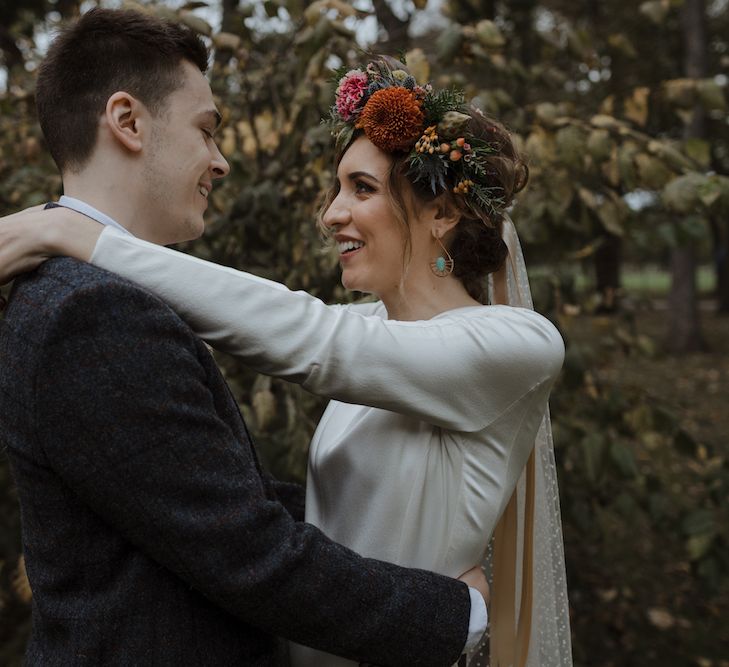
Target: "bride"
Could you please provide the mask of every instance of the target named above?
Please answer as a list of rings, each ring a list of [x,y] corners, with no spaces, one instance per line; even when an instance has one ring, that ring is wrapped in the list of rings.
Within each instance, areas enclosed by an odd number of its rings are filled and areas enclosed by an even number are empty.
[[[455,93],[420,85],[396,62],[384,58],[341,76],[331,120],[338,151],[335,183],[323,206],[319,224],[339,253],[344,287],[377,296],[376,303],[329,306],[303,292],[292,292],[282,285],[142,241],[126,231],[89,221],[80,202],[64,196],[53,211],[28,210],[0,222],[0,278],[31,268],[51,255],[70,255],[131,279],[163,298],[212,346],[235,354],[257,371],[286,379],[331,400],[314,435],[309,454],[305,519],[361,555],[456,576],[485,561],[492,575],[491,645],[468,657],[473,665],[491,664],[548,667],[572,665],[556,479],[547,409],[548,395],[563,361],[564,345],[554,325],[531,309],[525,270],[514,227],[504,212],[528,176],[507,131]],[[353,664],[300,645],[290,646],[293,666],[335,667]]]

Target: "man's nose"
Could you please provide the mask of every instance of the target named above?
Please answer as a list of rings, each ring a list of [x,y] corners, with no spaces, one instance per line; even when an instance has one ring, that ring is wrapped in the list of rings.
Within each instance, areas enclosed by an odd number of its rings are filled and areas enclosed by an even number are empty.
[[[230,171],[230,167],[227,161],[220,151],[220,150],[216,144],[215,149],[211,163],[211,170],[213,178],[222,178],[229,174]]]

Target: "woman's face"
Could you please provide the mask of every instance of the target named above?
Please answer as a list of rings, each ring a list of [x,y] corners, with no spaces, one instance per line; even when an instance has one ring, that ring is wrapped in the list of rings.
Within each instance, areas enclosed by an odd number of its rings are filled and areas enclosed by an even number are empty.
[[[375,294],[382,298],[399,289],[402,283],[407,230],[403,230],[393,210],[388,193],[388,181],[391,158],[363,136],[355,140],[343,156],[337,170],[338,194],[323,216],[323,222],[331,231],[337,245],[342,272],[342,283],[345,288]],[[430,232],[414,220],[410,230],[411,248],[410,265],[416,269],[423,263],[428,267],[428,259],[419,258],[423,247],[428,248]]]

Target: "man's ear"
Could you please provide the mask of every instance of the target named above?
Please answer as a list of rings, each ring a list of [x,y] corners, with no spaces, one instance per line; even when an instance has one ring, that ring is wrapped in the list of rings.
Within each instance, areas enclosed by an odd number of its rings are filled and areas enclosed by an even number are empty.
[[[146,108],[141,102],[131,95],[121,90],[111,95],[107,101],[105,112],[105,120],[111,134],[119,142],[128,150],[135,153],[141,151],[143,134],[142,135],[143,116],[148,115]]]

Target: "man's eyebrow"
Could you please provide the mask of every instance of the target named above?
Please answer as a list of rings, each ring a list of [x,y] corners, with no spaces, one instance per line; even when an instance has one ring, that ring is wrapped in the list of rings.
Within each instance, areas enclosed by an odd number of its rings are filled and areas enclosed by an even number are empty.
[[[378,183],[380,182],[376,177],[369,173],[364,171],[356,171],[348,174],[348,179],[353,180],[359,177],[366,177]]]

